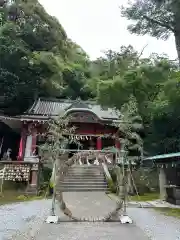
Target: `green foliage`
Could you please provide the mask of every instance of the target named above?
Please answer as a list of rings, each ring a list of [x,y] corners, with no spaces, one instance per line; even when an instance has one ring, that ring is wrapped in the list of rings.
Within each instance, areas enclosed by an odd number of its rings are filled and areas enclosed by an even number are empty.
[[[140,1],[138,0],[133,3],[130,3],[128,7],[126,8],[122,8],[122,16],[124,16],[128,18],[129,19],[136,21],[136,23],[134,24],[129,25],[129,30],[133,33],[141,34],[143,35],[148,33],[153,36],[160,38],[167,38],[172,30],[173,26],[173,20],[174,20],[172,4],[173,1],[162,1],[156,0]],[[176,0],[173,2],[175,3]]]
[[[121,107],[127,104],[132,97],[131,106],[133,101],[136,105],[136,113],[132,116],[128,116],[121,117],[128,119],[130,125],[132,125],[132,120],[135,127],[133,127],[136,138],[139,136],[144,139],[144,154],[148,154],[151,155],[160,153],[180,151],[179,132],[179,110],[178,106],[179,98],[179,83],[180,81],[177,63],[171,61],[165,56],[152,55],[148,58],[142,58],[140,54],[136,53],[134,49],[127,46],[128,57],[128,61],[126,61],[126,54],[124,54],[125,50],[117,54],[113,53],[112,56],[123,56],[125,66],[122,72],[120,67],[118,72],[117,70],[112,77],[108,79],[100,76],[97,93],[97,98],[100,104],[107,106],[114,107],[122,112],[125,110]],[[109,71],[108,64],[108,58],[104,59],[106,72],[105,77]],[[137,150],[138,146],[134,141],[131,147],[132,147],[132,151],[130,155],[137,154],[133,150],[134,146]],[[125,120],[126,124],[120,123],[120,129],[124,131],[123,128],[129,126]],[[116,59],[112,60],[117,63]]]
[[[108,181],[107,179],[107,182],[108,188],[111,193],[116,193],[117,192],[116,183],[113,182],[113,181],[109,179]]]
[[[123,105],[122,104],[121,111],[121,121],[119,125],[118,124],[119,131],[123,140],[121,140],[121,142],[123,150],[127,151],[127,153],[126,157],[128,161],[135,162],[139,165],[143,155],[143,143],[142,139],[143,127],[143,123],[142,119],[139,114],[137,102],[134,96],[130,96],[129,101]]]
[[[133,171],[133,175],[134,181],[136,185],[137,191],[139,195],[143,195],[147,193],[154,192],[159,192],[159,178],[157,169],[149,169],[139,168],[138,171]]]
[[[154,192],[156,193],[152,192],[153,193],[147,192],[149,193],[143,193],[143,195],[135,195],[130,197],[130,201],[136,201],[141,202],[150,201],[154,201],[159,199],[159,193],[157,192],[158,193]]]
[[[67,136],[73,134],[75,130],[75,128],[69,126],[69,119],[67,118],[63,118],[63,113],[60,113],[60,114],[57,119],[52,119],[48,124],[48,130],[46,136],[46,140],[44,144],[40,146],[40,154],[43,160],[47,162],[51,162],[53,163],[58,159],[59,159],[62,154],[64,154],[64,149],[66,149],[68,144],[71,140],[69,140]]]
[[[151,55],[147,58],[142,58],[143,50],[139,53],[131,46],[121,46],[118,52],[110,50],[104,52],[104,56],[91,62],[86,53],[80,46],[68,39],[65,31],[59,22],[53,17],[48,14],[37,0],[28,1],[22,0],[2,1],[0,11],[0,107],[7,114],[18,114],[26,110],[38,96],[75,99],[80,98],[84,100],[95,99],[103,106],[112,107],[123,112],[122,117],[128,119],[127,127],[129,131],[123,130],[125,124],[121,123],[119,127],[121,131],[129,135],[128,151],[130,156],[139,155],[142,150],[140,138],[144,140],[144,152],[150,155],[167,152],[180,151],[180,142],[179,138],[180,132],[179,120],[180,114],[178,103],[180,94],[179,89],[180,75],[177,63],[169,60],[166,56]],[[122,9],[122,16],[135,21],[129,28],[131,32],[143,35],[147,33],[158,38],[166,38],[170,33],[174,33],[178,54],[180,60],[180,30],[179,26],[180,16],[179,0],[163,1],[159,0],[147,1],[136,0],[127,7]],[[134,103],[137,110],[131,115],[131,108]],[[129,116],[125,116],[124,112],[129,112]],[[130,109],[124,109],[129,104]]]
[[[1,98],[1,108],[4,108],[5,113],[12,115],[20,113],[26,110],[37,96],[56,97],[70,97],[74,99],[78,97],[86,99],[92,94],[86,87],[86,91],[83,87],[87,78],[91,78],[88,67],[88,58],[84,51],[79,46],[68,39],[64,30],[59,22],[55,18],[48,15],[40,3],[36,0],[28,1],[20,0],[16,0],[11,2],[7,1],[0,10],[1,17],[0,32],[0,84],[1,90],[0,95],[4,98]]]
[[[122,7],[122,16],[126,17],[128,20],[132,20],[135,22],[127,27],[131,32],[140,35],[150,34],[152,36],[158,38],[167,39],[172,32],[174,34],[179,61],[180,61],[180,29],[179,25],[180,15],[180,1],[178,0],[140,0],[136,0],[129,3],[128,7]]]

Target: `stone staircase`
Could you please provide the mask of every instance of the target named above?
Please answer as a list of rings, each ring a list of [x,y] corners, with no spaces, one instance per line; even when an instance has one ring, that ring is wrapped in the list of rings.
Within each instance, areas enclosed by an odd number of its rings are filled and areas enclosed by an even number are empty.
[[[106,184],[103,170],[102,166],[90,165],[73,165],[68,171],[67,175],[66,175],[62,184],[61,189],[64,192],[81,192],[92,191],[90,192],[97,191],[106,191],[107,189],[107,184]]]

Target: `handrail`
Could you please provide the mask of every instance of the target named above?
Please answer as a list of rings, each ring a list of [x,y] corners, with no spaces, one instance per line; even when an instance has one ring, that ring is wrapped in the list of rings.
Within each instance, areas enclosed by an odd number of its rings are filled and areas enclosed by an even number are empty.
[[[102,165],[106,179],[107,180],[108,180],[112,181],[112,177],[111,176],[108,168],[106,164],[104,163],[102,163]]]

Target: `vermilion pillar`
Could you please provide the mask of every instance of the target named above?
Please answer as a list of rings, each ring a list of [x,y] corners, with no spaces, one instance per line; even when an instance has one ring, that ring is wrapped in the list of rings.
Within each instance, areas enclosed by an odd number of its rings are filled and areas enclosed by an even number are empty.
[[[21,137],[19,147],[18,157],[18,161],[22,161],[23,151],[23,139],[21,135]]]
[[[101,137],[98,137],[97,140],[97,144],[96,144],[97,146],[97,150],[101,150],[102,148],[102,141]]]
[[[18,158],[17,156],[18,160],[19,161],[23,161],[24,150],[25,146],[26,132],[25,128],[24,127],[23,125],[21,131],[21,136],[19,146]]]

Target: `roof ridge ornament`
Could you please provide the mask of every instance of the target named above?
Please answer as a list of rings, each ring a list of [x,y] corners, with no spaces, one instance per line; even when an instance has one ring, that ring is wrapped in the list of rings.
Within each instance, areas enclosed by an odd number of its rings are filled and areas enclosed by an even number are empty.
[[[78,98],[75,100],[74,101],[67,109],[67,110],[75,108],[76,109],[82,109],[80,108],[85,109],[90,109],[89,105],[85,102],[83,101],[79,98]]]

